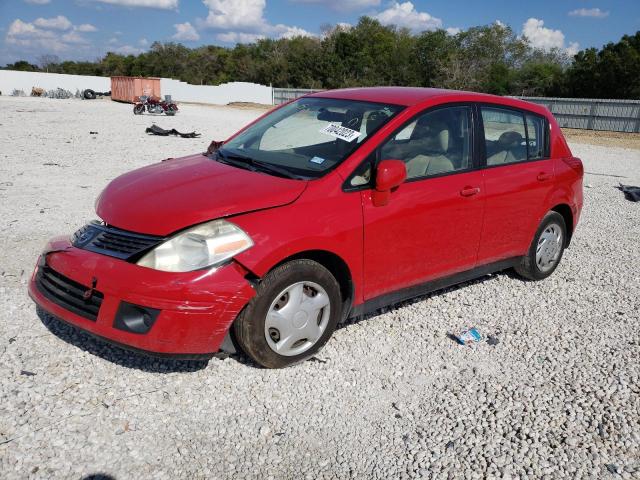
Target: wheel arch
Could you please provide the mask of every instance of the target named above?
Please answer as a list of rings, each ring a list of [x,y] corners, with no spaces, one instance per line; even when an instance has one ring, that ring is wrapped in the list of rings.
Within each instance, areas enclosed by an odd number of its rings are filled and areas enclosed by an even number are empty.
[[[550,210],[559,213],[563,217],[567,231],[567,239],[566,246],[569,246],[572,238],[574,227],[573,217],[573,213],[569,205],[565,203],[562,203],[555,206]]]
[[[327,250],[316,249],[314,250],[307,250],[295,253],[281,260],[270,268],[269,271],[274,269],[283,264],[293,260],[306,259],[315,261],[327,269],[336,279],[339,285],[343,303],[342,320],[344,320],[351,310],[355,296],[355,288],[351,271],[348,265],[339,255]]]

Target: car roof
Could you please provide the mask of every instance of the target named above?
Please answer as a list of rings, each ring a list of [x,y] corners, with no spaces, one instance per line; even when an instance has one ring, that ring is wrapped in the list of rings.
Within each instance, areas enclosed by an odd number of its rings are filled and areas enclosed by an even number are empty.
[[[432,88],[410,87],[363,87],[361,88],[352,88],[329,90],[314,93],[308,96],[315,97],[330,98],[386,103],[407,106],[419,105],[435,99],[442,101],[462,101],[491,103],[520,108],[546,115],[549,111],[544,107],[539,105],[514,98],[474,92]]]

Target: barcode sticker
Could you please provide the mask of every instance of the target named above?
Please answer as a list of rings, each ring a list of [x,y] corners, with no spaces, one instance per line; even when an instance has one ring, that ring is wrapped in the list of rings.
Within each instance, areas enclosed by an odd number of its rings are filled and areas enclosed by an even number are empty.
[[[330,124],[320,130],[320,133],[334,137],[343,140],[347,142],[351,142],[356,139],[360,136],[360,132],[351,129],[340,125]]]

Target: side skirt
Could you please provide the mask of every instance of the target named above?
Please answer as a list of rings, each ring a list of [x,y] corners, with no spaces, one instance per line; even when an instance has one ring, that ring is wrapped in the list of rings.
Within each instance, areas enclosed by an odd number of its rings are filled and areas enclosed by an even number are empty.
[[[347,318],[351,318],[356,317],[374,312],[384,307],[394,305],[404,301],[455,285],[479,278],[483,276],[513,267],[521,261],[521,256],[508,259],[480,266],[473,269],[406,288],[385,294],[366,301],[362,304],[354,306]]]

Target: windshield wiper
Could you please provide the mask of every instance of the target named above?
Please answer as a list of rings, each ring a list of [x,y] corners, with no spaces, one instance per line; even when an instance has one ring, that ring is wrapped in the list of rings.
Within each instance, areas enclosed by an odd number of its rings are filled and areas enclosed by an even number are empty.
[[[304,177],[299,176],[292,173],[287,169],[265,162],[260,161],[244,155],[220,150],[218,150],[216,154],[225,161],[230,162],[237,165],[238,163],[254,167],[253,170],[260,170],[269,173],[274,173],[279,176],[287,178],[303,179]]]

